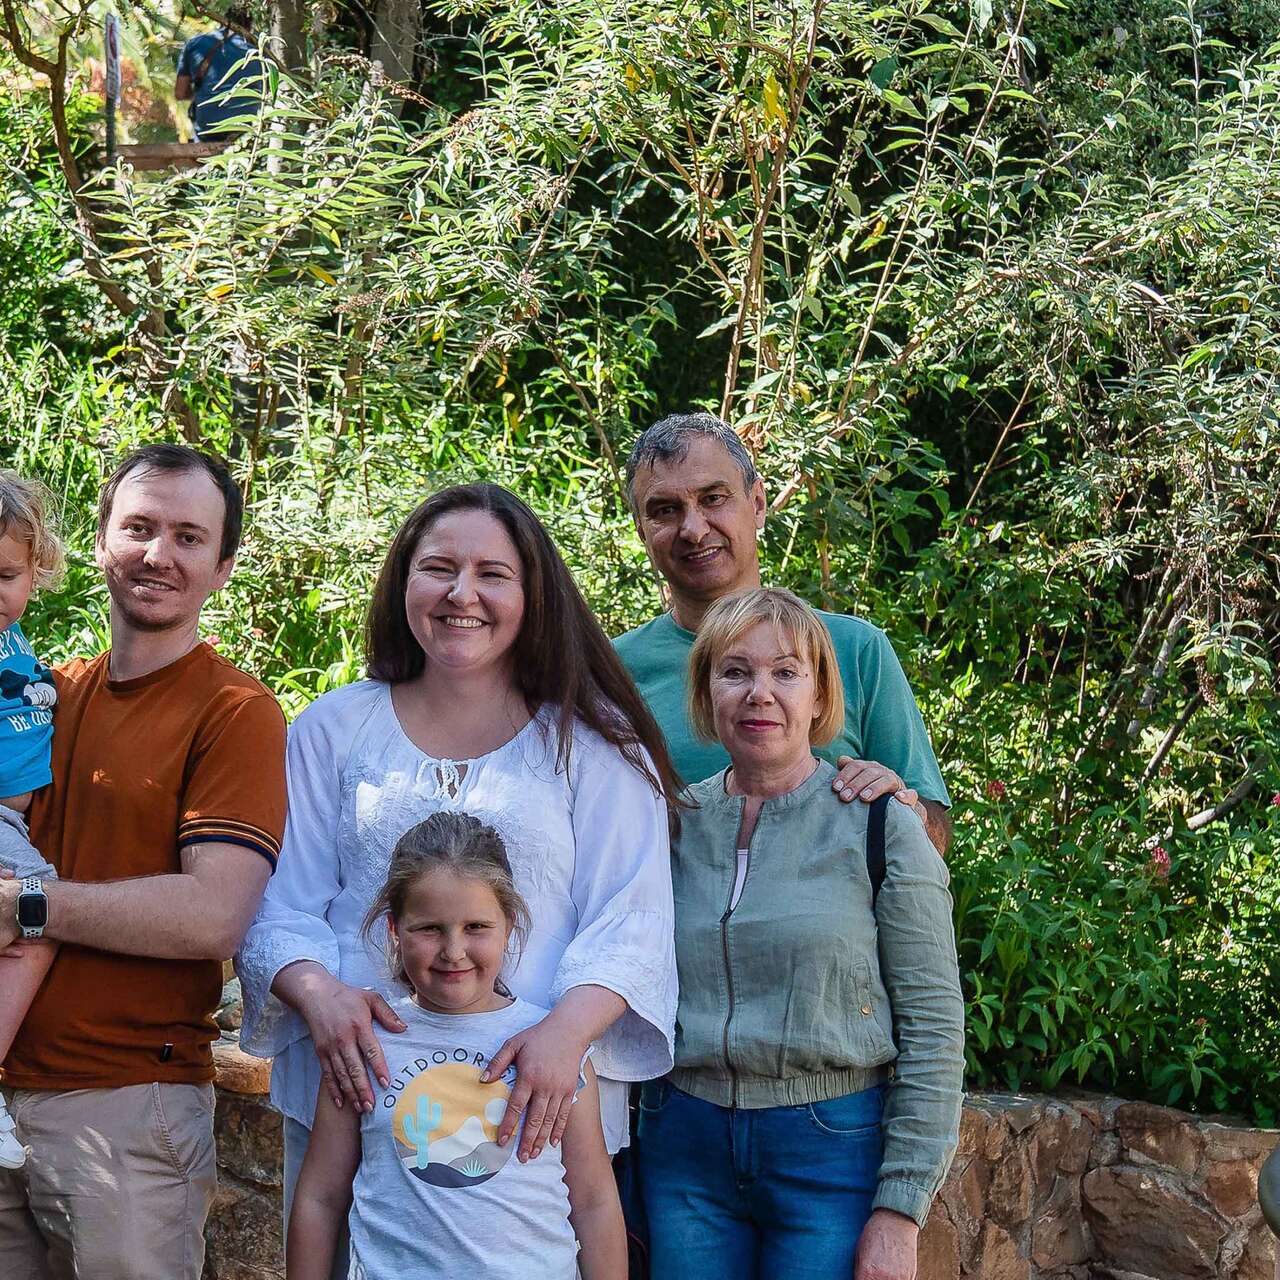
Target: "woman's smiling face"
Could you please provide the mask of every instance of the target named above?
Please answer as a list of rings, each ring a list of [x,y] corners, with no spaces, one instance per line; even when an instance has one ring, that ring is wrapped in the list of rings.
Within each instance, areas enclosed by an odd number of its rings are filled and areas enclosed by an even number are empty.
[[[525,613],[521,558],[505,527],[493,516],[481,510],[457,510],[443,515],[424,532],[411,558],[405,593],[407,624],[426,655],[428,669],[435,667],[456,672],[473,671],[510,661]]]
[[[764,621],[754,624],[719,654],[711,666],[710,693],[716,733],[735,764],[782,769],[811,755],[810,735],[815,717],[821,714],[813,667],[792,636],[772,624]]]

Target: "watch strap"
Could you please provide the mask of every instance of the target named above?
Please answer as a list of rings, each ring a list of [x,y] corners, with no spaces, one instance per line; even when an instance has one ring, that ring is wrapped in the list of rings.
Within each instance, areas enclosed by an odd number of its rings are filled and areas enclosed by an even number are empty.
[[[47,922],[47,896],[41,880],[35,877],[27,877],[21,883],[17,910],[19,918],[19,929],[23,940],[34,940],[42,938]],[[20,921],[21,909],[21,899],[27,896],[38,896],[46,901],[46,923],[38,926],[30,926],[22,925]]]

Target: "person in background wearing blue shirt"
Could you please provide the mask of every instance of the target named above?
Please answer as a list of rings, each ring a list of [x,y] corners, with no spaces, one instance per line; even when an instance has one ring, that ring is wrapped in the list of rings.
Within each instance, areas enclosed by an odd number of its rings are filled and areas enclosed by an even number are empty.
[[[251,17],[247,9],[235,5],[227,10],[223,26],[218,30],[199,34],[186,41],[180,54],[175,85],[175,97],[181,101],[191,100],[190,113],[197,140],[204,142],[229,140],[245,129],[249,117],[260,111],[265,73],[264,62],[250,38]]]
[[[671,415],[648,428],[637,440],[627,462],[628,495],[638,533],[670,593],[669,611],[613,640],[615,647],[663,732],[674,766],[688,785],[726,768],[729,756],[720,745],[699,741],[688,716],[688,657],[704,616],[715,601],[733,592],[762,585],[756,539],[767,512],[764,487],[749,453],[731,426],[707,412]],[[831,787],[844,800],[869,802],[888,792],[918,813],[934,846],[944,855],[950,842],[949,798],[911,689],[885,632],[858,617],[820,612],[835,647],[846,702],[845,722],[821,754],[838,767]]]

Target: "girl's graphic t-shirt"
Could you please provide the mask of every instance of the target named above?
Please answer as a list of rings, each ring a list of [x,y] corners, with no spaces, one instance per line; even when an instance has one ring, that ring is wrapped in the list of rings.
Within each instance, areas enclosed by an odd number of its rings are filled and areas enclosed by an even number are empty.
[[[574,1280],[578,1245],[568,1219],[569,1201],[560,1149],[546,1145],[539,1157],[522,1165],[516,1157],[519,1129],[505,1147],[497,1144],[497,1133],[515,1077],[514,1067],[498,1080],[482,1085],[479,1075],[507,1038],[543,1019],[548,1011],[519,999],[503,1010],[473,1015],[438,1015],[424,1011],[410,998],[393,1006],[409,1029],[402,1034],[381,1036],[391,1082],[388,1089],[378,1088],[374,1109],[361,1122],[362,1158],[353,1188],[350,1280],[401,1280],[405,1276],[481,1276],[491,1280]]]

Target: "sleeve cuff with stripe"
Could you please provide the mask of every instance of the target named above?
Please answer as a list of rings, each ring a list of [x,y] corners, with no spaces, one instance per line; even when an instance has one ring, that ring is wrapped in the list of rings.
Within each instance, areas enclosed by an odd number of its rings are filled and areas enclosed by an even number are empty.
[[[180,825],[178,836],[178,847],[182,848],[195,843],[224,843],[237,845],[253,850],[267,860],[274,872],[281,848],[278,839],[260,827],[246,822],[227,818],[206,817],[188,820]]]

